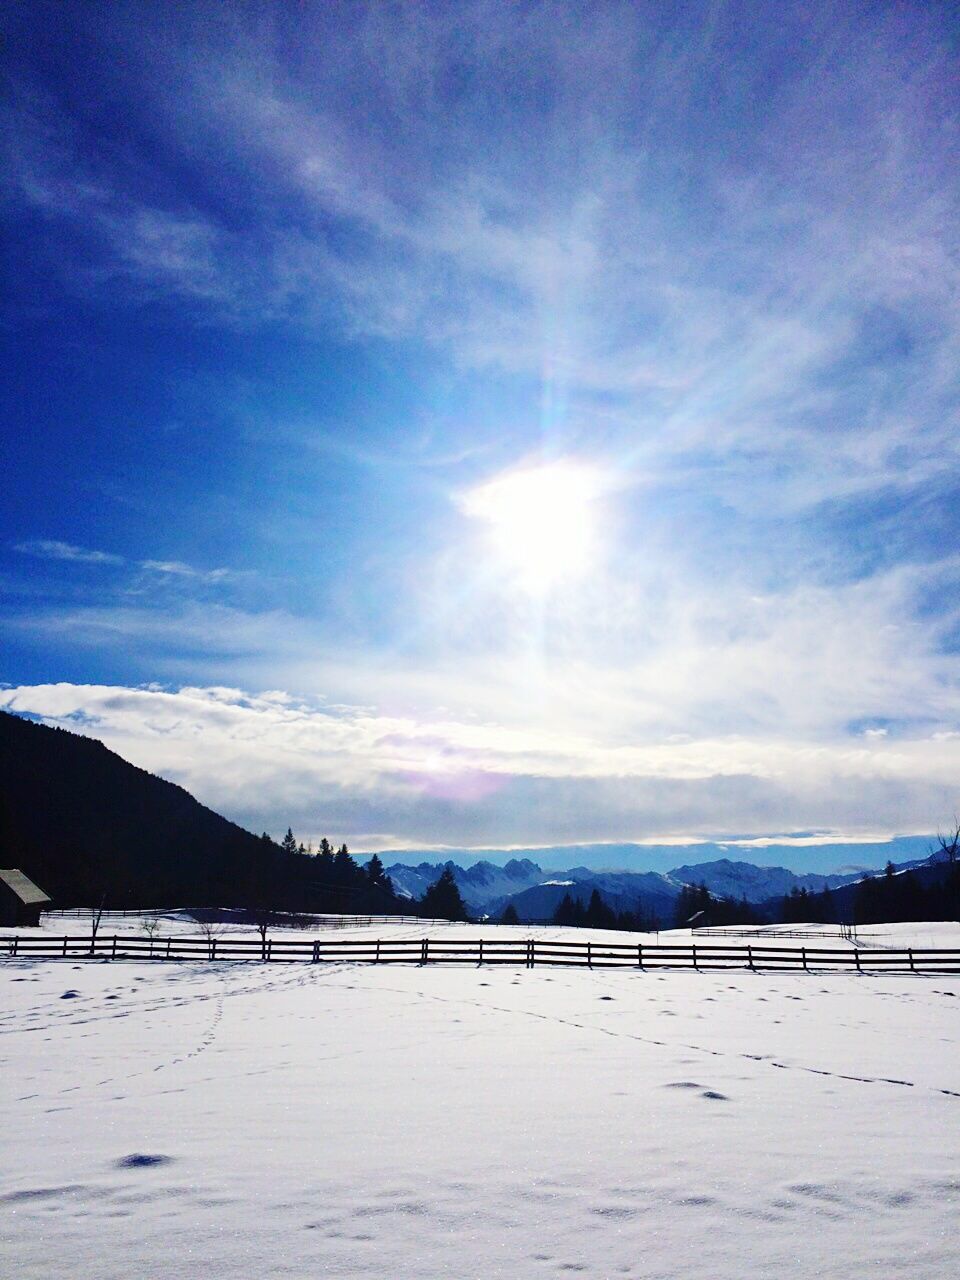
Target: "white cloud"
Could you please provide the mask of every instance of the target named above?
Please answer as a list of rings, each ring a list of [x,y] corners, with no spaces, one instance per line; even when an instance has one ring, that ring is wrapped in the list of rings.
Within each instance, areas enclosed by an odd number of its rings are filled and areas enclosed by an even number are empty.
[[[73,562],[97,564],[124,564],[123,557],[103,551],[79,547],[59,540],[35,539],[14,544],[14,549],[19,552],[41,558]]]
[[[66,562],[111,565],[132,565],[150,573],[175,578],[192,579],[201,583],[213,584],[248,576],[227,568],[201,569],[182,561],[149,559],[130,561],[118,554],[78,546],[61,540],[45,539],[31,539],[12,544],[14,551],[39,558]]]
[[[211,583],[219,582],[236,575],[226,568],[218,568],[210,570],[202,570],[181,561],[168,561],[144,560],[139,563],[142,569],[156,573],[170,576],[197,579],[204,582]]]
[[[4,625],[7,629],[43,642],[62,642],[73,646],[111,649],[140,648],[157,670],[169,670],[168,662],[198,663],[226,656],[271,655],[273,661],[283,661],[285,655],[302,655],[302,644],[290,615],[280,610],[251,613],[216,602],[203,602],[177,598],[173,603],[81,605],[8,615]]]
[[[960,744],[925,735],[890,743],[788,741],[774,737],[695,739],[682,744],[654,741],[638,746],[504,725],[376,714],[362,708],[331,709],[275,691],[260,696],[229,688],[140,689],[60,684],[1,690],[0,705],[99,737],[132,762],[179,782],[215,808],[255,828],[282,829],[290,822],[306,838],[333,831],[354,842],[361,833],[379,832],[384,843],[489,845],[715,836],[802,829],[882,833],[929,829],[953,809]]]

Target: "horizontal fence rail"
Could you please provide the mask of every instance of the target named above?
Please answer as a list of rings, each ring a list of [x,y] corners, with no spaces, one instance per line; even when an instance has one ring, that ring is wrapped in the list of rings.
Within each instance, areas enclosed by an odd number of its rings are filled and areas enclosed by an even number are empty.
[[[600,968],[657,968],[783,970],[837,969],[858,972],[886,971],[960,973],[960,950],[945,948],[908,948],[893,950],[805,946],[625,943],[569,940],[404,938],[317,940],[300,938],[156,937],[98,934],[94,940],[89,936],[0,936],[0,959],[83,958],[178,961],[236,961],[329,963],[514,965],[530,968],[543,965]]]

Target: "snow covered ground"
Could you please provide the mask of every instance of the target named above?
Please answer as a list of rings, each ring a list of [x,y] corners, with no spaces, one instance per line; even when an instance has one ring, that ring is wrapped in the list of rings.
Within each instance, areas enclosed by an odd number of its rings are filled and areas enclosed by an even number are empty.
[[[499,969],[4,960],[0,965],[0,1138],[0,1275],[23,1278],[352,1277],[626,1277],[687,1280],[827,1277],[941,1280],[960,1271],[956,1218],[960,1203],[960,980],[941,977]]]
[[[317,917],[310,928],[270,927],[273,937],[342,940],[353,938],[437,938],[445,940],[506,937],[523,939],[637,943],[688,943],[692,940],[708,944],[767,942],[779,945],[842,947],[855,945],[839,937],[839,925],[793,924],[749,929],[739,925],[706,933],[682,929],[662,930],[654,934],[538,925],[507,926],[406,920],[399,924],[380,922],[356,927],[350,917]],[[901,922],[857,927],[857,945],[863,948],[943,947],[960,949],[960,922]],[[100,936],[144,936],[144,920],[157,919],[157,937],[201,937],[200,925],[187,911],[149,915],[104,913],[100,925]],[[49,935],[89,936],[90,916],[42,914],[40,928],[0,929],[0,936],[6,937],[16,933],[26,937]],[[258,938],[254,925],[233,923],[226,918],[216,925],[220,937]]]

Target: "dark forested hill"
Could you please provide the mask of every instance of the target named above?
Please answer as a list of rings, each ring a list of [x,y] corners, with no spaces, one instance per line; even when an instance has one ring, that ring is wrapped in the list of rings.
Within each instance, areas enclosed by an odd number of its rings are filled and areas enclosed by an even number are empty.
[[[302,906],[303,887],[312,877],[314,859],[283,854],[275,843],[256,837],[200,804],[185,790],[128,763],[98,741],[0,712],[0,866],[19,866],[61,905],[88,904],[106,895],[109,905],[247,905],[269,897],[277,909]]]

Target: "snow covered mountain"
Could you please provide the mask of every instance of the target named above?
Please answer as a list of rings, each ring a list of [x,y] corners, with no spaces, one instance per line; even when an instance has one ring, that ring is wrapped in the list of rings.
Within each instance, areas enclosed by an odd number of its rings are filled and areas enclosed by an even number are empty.
[[[535,886],[487,904],[485,912],[496,919],[511,902],[522,920],[549,920],[565,894],[586,904],[594,889],[598,890],[606,903],[613,909],[635,911],[639,904],[645,913],[655,915],[664,921],[670,919],[680,886],[672,883],[659,873],[599,872],[583,867],[575,867],[562,874],[554,873]]]
[[[722,859],[675,867],[667,872],[600,870],[580,865],[563,870],[547,872],[529,858],[512,859],[502,867],[483,859],[466,868],[451,860],[444,862],[397,863],[386,868],[399,895],[418,899],[446,867],[450,869],[472,914],[498,916],[510,901],[524,919],[548,919],[566,892],[585,901],[596,887],[611,906],[631,910],[641,901],[644,909],[669,919],[675,900],[684,884],[705,884],[712,894],[758,904],[786,895],[795,887],[817,893],[827,886],[834,888],[857,881],[862,873],[827,875],[793,872],[782,867],[761,867],[751,863]]]
[[[711,894],[722,897],[743,898],[752,903],[759,903],[770,898],[787,895],[794,887],[812,892],[820,892],[827,887],[833,888],[861,879],[862,873],[827,875],[812,873],[796,873],[781,867],[764,867],[745,862],[721,859],[710,862],[676,867],[669,874],[669,879],[681,883],[704,883]]]
[[[386,868],[399,895],[418,899],[446,867],[451,870],[464,899],[472,910],[485,913],[489,902],[500,899],[508,899],[513,895],[539,883],[546,878],[546,873],[535,863],[526,859],[508,861],[503,867],[482,860],[465,869],[452,861],[435,863],[423,862],[414,866],[399,863]]]

